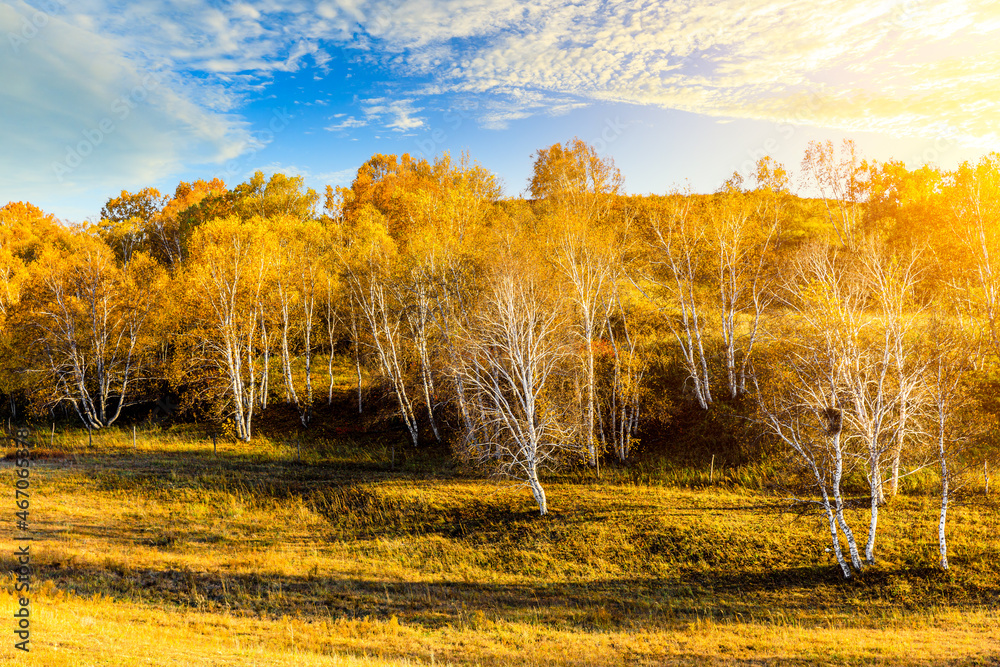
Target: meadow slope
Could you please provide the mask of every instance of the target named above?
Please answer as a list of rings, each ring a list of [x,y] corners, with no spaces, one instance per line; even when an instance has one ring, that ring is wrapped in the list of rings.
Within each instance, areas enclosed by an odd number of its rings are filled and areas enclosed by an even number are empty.
[[[204,433],[192,425],[173,428],[140,427],[134,449],[130,430],[101,432],[88,447],[85,433],[62,429],[53,440],[43,436],[32,475],[35,587],[32,593],[32,653],[15,652],[10,639],[0,651],[0,665],[536,665],[781,664],[991,665],[1000,661],[1000,527],[996,499],[970,493],[951,511],[951,572],[936,570],[936,497],[921,492],[900,496],[882,513],[877,566],[855,581],[841,581],[819,517],[793,512],[783,497],[755,488],[740,471],[715,471],[711,485],[704,471],[680,470],[649,457],[633,468],[574,472],[547,480],[551,515],[538,518],[528,491],[488,481],[455,466],[445,451],[405,448],[384,435],[342,434],[300,440],[258,438],[250,445],[220,440],[216,454]],[[12,627],[13,579],[8,575],[1,598],[7,625]],[[2,567],[14,570],[14,559],[6,549]],[[15,528],[9,511],[4,529]]]

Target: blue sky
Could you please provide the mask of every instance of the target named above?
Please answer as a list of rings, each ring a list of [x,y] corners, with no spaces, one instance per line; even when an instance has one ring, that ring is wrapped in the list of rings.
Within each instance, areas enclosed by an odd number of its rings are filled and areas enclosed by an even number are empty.
[[[27,200],[71,222],[96,216],[109,196],[150,185],[170,193],[179,181],[220,176],[234,186],[258,169],[304,175],[312,187],[346,183],[372,153],[457,154],[464,151],[500,176],[509,196],[525,190],[534,150],[578,136],[617,161],[629,192],[665,192],[677,186],[708,192],[767,152],[795,171],[808,140],[854,138],[865,157],[935,163],[947,168],[1000,148],[1000,7],[991,2],[725,0],[721,2],[646,0],[537,0],[505,3],[486,0],[251,0],[236,3],[175,0],[154,3],[113,0],[18,0],[0,3],[0,201]]]

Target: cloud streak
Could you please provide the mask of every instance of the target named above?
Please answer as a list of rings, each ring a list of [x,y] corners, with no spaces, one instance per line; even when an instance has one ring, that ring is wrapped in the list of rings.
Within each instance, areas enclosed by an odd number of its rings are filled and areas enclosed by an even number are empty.
[[[1000,93],[993,80],[1000,69],[1000,6],[984,0],[864,2],[860,0],[677,0],[532,0],[528,2],[481,0],[248,0],[223,6],[205,1],[48,0],[51,11],[18,1],[0,6],[0,35],[7,35],[0,58],[5,75],[0,98],[0,139],[14,158],[0,169],[0,182],[13,189],[51,185],[53,166],[107,118],[117,119],[110,107],[155,72],[159,82],[67,178],[72,187],[164,177],[184,165],[224,162],[255,146],[240,112],[265,94],[276,76],[310,69],[320,84],[330,73],[331,61],[363,63],[370,71],[365,79],[349,79],[356,88],[355,114],[330,117],[325,129],[337,135],[375,126],[402,136],[426,126],[422,112],[434,95],[477,95],[479,125],[494,130],[535,115],[557,113],[591,103],[619,102],[675,109],[721,118],[746,118],[902,136],[949,136],[967,145],[996,149]]]
[[[218,162],[242,153],[249,141],[244,122],[237,117],[215,112],[183,95],[185,87],[169,68],[137,68],[119,41],[80,28],[53,13],[36,33],[4,54],[4,85],[0,94],[0,143],[5,147],[6,159],[0,162],[0,197],[19,198],[58,188],[66,192],[81,191],[117,178],[119,183],[136,183],[152,180],[189,162]],[[8,33],[36,15],[37,10],[23,4],[18,6],[0,5],[0,34]]]
[[[996,142],[991,123],[1000,109],[1000,95],[989,87],[1000,51],[988,27],[1000,21],[1000,9],[987,3],[950,3],[946,6],[914,1],[884,4],[832,2],[810,3],[743,0],[717,3],[593,2],[551,5],[528,26],[519,24],[488,39],[456,50],[446,68],[453,90],[480,92],[517,89],[553,95],[570,94],[586,99],[648,104],[715,116],[801,122],[840,129],[882,131],[904,136],[948,131],[970,141]],[[802,106],[803,94],[821,101]]]

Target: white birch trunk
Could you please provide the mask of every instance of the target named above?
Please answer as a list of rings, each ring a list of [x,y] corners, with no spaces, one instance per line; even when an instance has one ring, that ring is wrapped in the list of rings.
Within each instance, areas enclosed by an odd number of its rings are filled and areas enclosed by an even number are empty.
[[[333,367],[334,363],[335,343],[336,343],[335,334],[336,325],[339,318],[333,303],[333,279],[328,277],[327,282],[326,298],[324,304],[324,311],[328,343],[329,356],[328,361],[328,374],[329,378],[328,399],[327,404],[332,405],[333,401],[334,379]]]
[[[261,348],[263,356],[263,371],[261,376],[259,398],[260,406],[263,411],[268,407],[269,385],[269,375],[270,343],[267,336],[266,322],[262,311],[260,324],[261,330]]]
[[[360,339],[357,324],[357,320],[353,302],[352,301],[351,322],[356,373],[357,387],[357,410],[359,415],[363,414],[362,391],[362,376],[360,356]],[[331,378],[331,397],[332,395],[332,376]]]
[[[500,476],[517,479],[531,490],[541,514],[547,514],[546,496],[539,479],[539,469],[561,452],[569,450],[584,451],[578,445],[579,416],[566,401],[548,400],[551,377],[570,359],[567,343],[561,336],[558,312],[541,301],[531,280],[506,272],[495,279],[483,310],[463,334],[466,343],[459,368],[466,386],[474,396],[476,436],[466,438],[471,454],[483,464],[492,467]],[[543,401],[547,409],[539,409]]]
[[[949,569],[947,557],[946,525],[947,513],[949,502],[949,474],[946,457],[945,447],[943,432],[939,439],[939,450],[941,471],[942,489],[941,503],[938,527],[938,539],[940,558],[940,567],[945,570]]]
[[[545,491],[538,478],[536,464],[532,461],[528,467],[528,480],[531,491],[539,509],[539,514],[543,516],[547,514],[547,503]]]
[[[305,399],[300,411],[300,420],[303,427],[307,427],[311,420],[313,402],[314,400],[312,378],[312,360],[313,356],[312,343],[312,335],[316,296],[316,267],[307,265],[302,271],[302,304],[303,352],[305,371]]]
[[[358,301],[371,329],[374,348],[383,370],[392,384],[400,409],[400,414],[409,433],[414,447],[419,445],[419,432],[411,401],[408,394],[404,375],[400,365],[398,348],[399,344],[398,321],[394,326],[390,321],[388,304],[386,302],[384,286],[370,281],[366,294],[361,295]]]
[[[129,386],[138,368],[135,353],[152,302],[150,285],[139,286],[131,283],[127,272],[117,268],[112,259],[98,252],[88,252],[69,260],[72,268],[53,271],[44,281],[46,293],[42,307],[32,313],[29,326],[37,333],[36,344],[42,354],[44,369],[55,385],[55,400],[69,402],[88,428],[97,429],[107,427],[116,421],[127,402]],[[81,308],[73,308],[70,301],[75,301]]]

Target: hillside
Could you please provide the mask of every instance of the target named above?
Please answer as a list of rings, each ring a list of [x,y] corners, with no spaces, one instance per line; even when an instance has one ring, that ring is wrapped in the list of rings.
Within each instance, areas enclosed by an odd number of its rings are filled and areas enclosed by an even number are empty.
[[[336,439],[260,439],[251,444],[211,440],[193,425],[168,429],[141,426],[133,450],[130,431],[99,433],[89,449],[85,432],[62,429],[40,449],[33,472],[36,585],[31,659],[2,664],[77,665],[366,665],[475,664],[479,665],[832,664],[986,665],[1000,657],[997,500],[970,493],[952,508],[951,571],[935,569],[936,498],[911,489],[884,510],[879,564],[851,582],[841,580],[817,515],[803,514],[778,495],[761,490],[762,470],[746,468],[709,471],[677,468],[661,456],[645,456],[631,467],[567,474],[548,480],[551,513],[540,518],[527,491],[482,479],[455,466],[444,451],[398,447],[393,458],[387,434],[369,434],[345,421]]]

